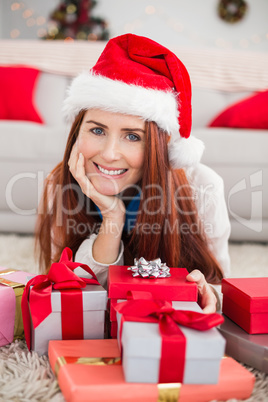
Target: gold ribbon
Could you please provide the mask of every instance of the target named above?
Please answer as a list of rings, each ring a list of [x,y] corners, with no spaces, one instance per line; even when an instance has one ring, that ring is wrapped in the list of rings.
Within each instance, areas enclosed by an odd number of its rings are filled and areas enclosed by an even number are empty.
[[[158,397],[157,402],[178,402],[179,400],[180,395],[181,383],[159,383],[161,384],[157,384],[158,392]]]
[[[72,364],[93,365],[117,365],[121,364],[121,358],[119,357],[81,357],[65,356],[61,356],[57,358],[55,365],[55,374],[57,378],[60,368],[67,364]]]
[[[8,280],[4,278],[0,278],[0,284],[11,287],[14,289],[16,288],[20,288],[25,287],[25,285],[20,283]]]
[[[3,278],[0,278],[0,284],[14,288],[25,287],[25,285],[17,282],[11,281],[7,279]],[[5,269],[7,270],[0,271],[0,276],[5,276],[19,271],[12,269]]]
[[[6,269],[2,270],[4,271],[0,271],[0,275],[5,275],[14,274],[14,272],[19,272],[15,269],[8,268]]]
[[[11,269],[8,269],[0,271],[0,277],[2,275],[6,275],[17,272],[17,270]]]
[[[121,357],[85,357],[65,356],[61,356],[57,358],[55,365],[55,374],[57,378],[61,367],[62,367],[68,364],[97,365],[121,365]],[[180,395],[181,383],[163,383],[157,384],[158,392],[158,397],[157,402],[178,402]]]

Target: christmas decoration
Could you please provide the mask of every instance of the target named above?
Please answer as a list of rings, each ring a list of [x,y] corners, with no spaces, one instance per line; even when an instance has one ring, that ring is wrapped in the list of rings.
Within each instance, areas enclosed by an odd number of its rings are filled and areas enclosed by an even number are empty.
[[[222,0],[219,2],[218,9],[218,13],[221,19],[225,21],[230,23],[234,23],[242,19],[244,16],[246,12],[248,7],[246,2],[243,0]]]
[[[108,40],[109,38],[106,21],[98,17],[92,17],[91,11],[97,2],[94,0],[66,0],[61,2],[59,6],[53,11],[50,17],[51,21],[47,35],[42,39],[49,39],[53,40],[57,39],[66,40],[71,40],[75,39],[80,40]]]

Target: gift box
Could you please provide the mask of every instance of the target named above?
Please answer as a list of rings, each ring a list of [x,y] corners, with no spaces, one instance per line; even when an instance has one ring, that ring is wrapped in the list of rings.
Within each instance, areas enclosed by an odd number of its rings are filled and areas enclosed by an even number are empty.
[[[72,253],[70,249],[66,248],[63,252],[59,263],[53,263],[50,269],[48,275],[39,275],[29,281],[26,286],[22,299],[22,309],[25,332],[25,337],[28,348],[35,351],[40,355],[47,353],[49,340],[70,339],[99,339],[104,338],[105,324],[105,313],[107,302],[107,292],[98,282],[96,277],[89,267],[83,264],[75,263],[72,260]],[[72,271],[79,266],[84,269],[94,277],[91,279],[79,277]]]
[[[224,323],[219,326],[219,330],[226,340],[226,354],[238,360],[243,363],[247,364],[263,372],[268,373],[268,334],[249,334],[246,332],[239,326],[225,316]]]
[[[257,334],[268,333],[268,277],[261,278],[256,277],[252,278],[230,278],[222,280],[222,285],[223,301],[222,312],[247,332],[250,334]]]
[[[116,306],[119,333],[118,340],[122,348],[122,363],[126,382],[152,383],[173,382],[177,381],[187,384],[217,384],[219,376],[220,364],[225,348],[225,340],[215,327],[224,321],[220,314],[204,314],[197,303],[181,302],[176,302],[176,310],[167,302],[158,302],[147,300],[128,300],[127,302],[121,303]]]
[[[117,338],[118,334],[118,325],[116,316],[116,312],[115,308],[118,303],[121,303],[126,301],[126,299],[118,299],[116,302],[115,299],[111,299],[113,300],[109,300],[110,310],[110,329],[109,333],[110,337],[114,339]],[[189,306],[189,310],[196,308],[193,306],[196,306],[196,302],[184,302],[185,306]],[[171,301],[172,305],[173,308],[178,309],[179,309],[180,304],[177,304],[181,302]]]
[[[10,343],[15,339],[24,339],[24,333],[21,309],[21,299],[27,278],[30,274],[28,272],[20,271],[13,269],[4,269],[4,267],[0,267],[0,341],[0,347]]]
[[[110,338],[115,339],[117,338],[118,328],[118,326],[117,321],[112,321],[111,323],[110,321],[109,336]]]
[[[152,279],[150,278],[143,278],[140,276],[133,277],[131,272],[127,266],[113,266],[115,265],[109,267],[108,276],[108,294],[110,305],[110,336],[115,338],[117,333],[116,313],[114,307],[119,301],[126,301],[128,290],[135,291],[150,292],[155,299],[174,301],[197,301],[198,293],[197,287],[195,283],[185,280],[188,273],[187,269],[183,268],[170,268],[170,277]]]
[[[214,385],[190,385],[177,383],[167,384],[126,383],[120,363],[120,352],[116,340],[110,339],[103,340],[61,341],[50,341],[48,354],[52,369],[57,376],[58,382],[62,392],[67,402],[117,402],[121,400],[128,402],[152,402],[172,400],[182,402],[206,402],[211,400],[244,399],[249,398],[253,390],[255,379],[254,375],[230,357],[223,358],[221,362],[219,382]]]
[[[111,300],[112,303],[116,303],[118,299],[126,299],[128,291],[137,291],[150,292],[154,299],[173,301],[197,301],[198,292],[196,283],[187,281],[186,278],[189,272],[184,268],[170,268],[170,277],[158,278],[154,279],[148,278],[143,278],[140,276],[133,277],[131,272],[127,266],[119,266],[113,265],[109,267],[107,283],[108,281],[108,296]]]

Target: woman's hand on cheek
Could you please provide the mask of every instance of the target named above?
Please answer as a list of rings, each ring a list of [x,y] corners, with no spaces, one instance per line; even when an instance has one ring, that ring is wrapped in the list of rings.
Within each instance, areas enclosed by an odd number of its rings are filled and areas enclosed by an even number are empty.
[[[187,275],[186,279],[191,282],[195,282],[197,284],[198,290],[198,299],[199,303],[202,308],[204,313],[212,313],[216,312],[217,299],[213,291],[208,283],[207,283],[205,278],[201,271],[197,270],[193,270],[190,274]]]
[[[98,192],[95,188],[92,183],[87,176],[85,170],[85,162],[83,154],[78,152],[77,142],[75,143],[72,150],[68,163],[70,171],[72,175],[78,183],[81,188],[82,192],[96,204],[99,208],[103,217],[103,220],[119,221],[124,223],[125,217],[125,208],[124,204],[122,200],[115,196],[110,196],[104,195]]]

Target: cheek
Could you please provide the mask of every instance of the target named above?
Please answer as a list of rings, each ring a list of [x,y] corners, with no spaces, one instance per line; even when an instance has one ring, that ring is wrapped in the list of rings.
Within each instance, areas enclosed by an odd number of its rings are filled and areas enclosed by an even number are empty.
[[[94,148],[90,142],[89,140],[82,136],[83,137],[78,138],[78,150],[79,154],[81,152],[84,156],[88,158],[92,154],[94,153]]]
[[[138,170],[143,168],[144,162],[144,149],[140,150],[134,154],[132,154],[132,166],[133,168]]]

